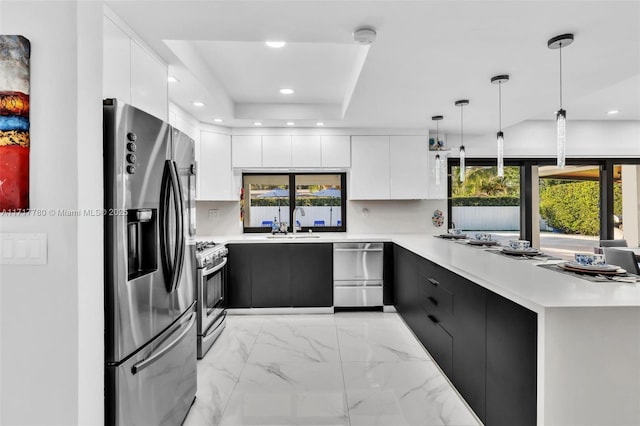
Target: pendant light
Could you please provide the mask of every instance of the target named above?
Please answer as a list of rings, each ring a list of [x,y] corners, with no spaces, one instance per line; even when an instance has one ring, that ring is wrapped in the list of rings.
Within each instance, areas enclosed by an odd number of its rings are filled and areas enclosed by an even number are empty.
[[[441,181],[441,173],[442,165],[441,158],[438,152],[435,157],[435,181],[436,185],[440,185]],[[436,122],[436,133],[435,146],[439,148],[439,131],[438,122],[445,117],[438,115],[430,117]]]
[[[499,131],[497,134],[497,177],[504,177],[504,135],[502,131],[501,124],[501,84],[509,81],[509,75],[498,75],[491,78],[491,84],[498,84],[499,88]]]
[[[548,49],[559,49],[559,60],[560,102],[560,109],[556,112],[557,132],[557,167],[561,168],[565,167],[566,135],[566,112],[562,107],[562,48],[568,46],[573,43],[574,38],[574,34],[563,34],[554,37],[548,40]]]
[[[461,111],[461,144],[459,150],[459,155],[460,163],[459,167],[460,171],[459,174],[459,178],[460,182],[464,182],[465,178],[465,159],[466,155],[463,138],[463,107],[469,104],[469,100],[459,100],[455,102],[455,106],[459,106]]]

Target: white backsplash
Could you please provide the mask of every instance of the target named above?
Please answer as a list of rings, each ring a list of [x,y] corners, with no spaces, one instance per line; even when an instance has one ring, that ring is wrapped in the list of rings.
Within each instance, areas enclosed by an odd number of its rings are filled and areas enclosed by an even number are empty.
[[[446,232],[446,219],[447,209],[446,200],[386,200],[384,201],[349,201],[347,205],[347,231],[351,233],[365,234],[374,233],[429,233],[433,234]],[[240,220],[240,211],[239,202],[220,202],[202,201],[196,203],[196,226],[198,236],[215,235],[233,235],[242,234],[242,224]],[[436,208],[440,210],[445,214],[445,224],[441,227],[434,226],[431,219]],[[209,210],[215,211],[210,215]]]

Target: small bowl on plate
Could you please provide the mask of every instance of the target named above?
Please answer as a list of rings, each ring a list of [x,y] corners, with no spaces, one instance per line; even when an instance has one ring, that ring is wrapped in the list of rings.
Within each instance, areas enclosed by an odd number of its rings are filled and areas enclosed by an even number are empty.
[[[530,241],[524,240],[510,240],[509,243],[509,247],[513,250],[525,250],[529,248],[530,246]]]
[[[492,241],[492,237],[491,234],[485,233],[476,233],[475,235],[475,239],[479,241]]]
[[[593,265],[600,265],[605,264],[605,260],[604,255],[600,254],[582,253],[576,253],[574,257],[577,264],[588,266]]]

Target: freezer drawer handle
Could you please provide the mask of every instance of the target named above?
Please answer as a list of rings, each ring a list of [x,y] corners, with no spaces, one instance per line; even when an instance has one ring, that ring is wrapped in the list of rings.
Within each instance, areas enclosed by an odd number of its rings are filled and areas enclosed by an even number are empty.
[[[438,301],[434,298],[430,296],[427,298],[433,305],[438,306]]]
[[[136,374],[152,364],[161,358],[173,349],[175,346],[179,344],[181,340],[187,336],[196,320],[196,313],[192,313],[188,324],[185,330],[172,342],[160,351],[148,358],[139,362],[132,367],[132,374]]]
[[[337,252],[383,252],[383,249],[341,249],[337,248],[333,250]]]

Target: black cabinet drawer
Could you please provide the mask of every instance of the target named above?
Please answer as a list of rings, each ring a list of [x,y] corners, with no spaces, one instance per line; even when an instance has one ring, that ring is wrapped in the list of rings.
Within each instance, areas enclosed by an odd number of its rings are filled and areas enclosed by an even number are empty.
[[[454,309],[453,311],[454,298],[453,294],[442,286],[440,281],[430,275],[421,275],[419,284],[420,290],[419,296],[421,299],[421,303],[424,309],[433,314],[439,316],[442,322],[448,323],[453,315]]]
[[[416,319],[418,323],[417,335],[434,360],[449,378],[453,378],[453,338],[441,325],[439,320],[435,315],[431,314],[424,310],[419,310]]]

